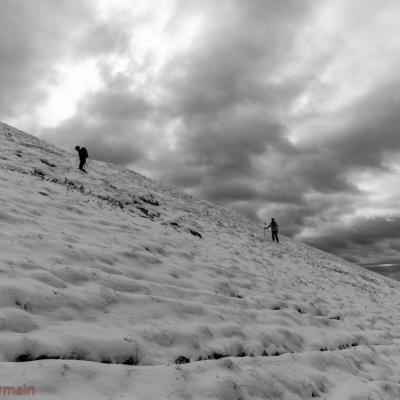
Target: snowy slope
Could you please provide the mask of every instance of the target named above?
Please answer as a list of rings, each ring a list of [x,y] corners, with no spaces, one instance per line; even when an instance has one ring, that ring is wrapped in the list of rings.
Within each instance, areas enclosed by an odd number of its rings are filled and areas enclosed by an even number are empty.
[[[224,400],[267,399],[400,399],[400,283],[389,279],[302,244],[283,238],[279,246],[262,237],[262,230],[242,216],[168,188],[124,168],[91,160],[87,176],[77,169],[77,155],[68,153],[4,124],[0,124],[0,274],[0,397],[2,386],[32,385],[39,399],[213,399]]]

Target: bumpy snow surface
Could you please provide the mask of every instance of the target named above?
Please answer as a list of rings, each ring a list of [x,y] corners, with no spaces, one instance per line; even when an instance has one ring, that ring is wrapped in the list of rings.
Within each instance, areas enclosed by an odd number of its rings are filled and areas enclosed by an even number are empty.
[[[0,251],[0,387],[33,386],[39,399],[206,399],[229,400],[264,399],[400,399],[400,284],[325,253],[283,237],[280,245],[272,244],[269,233],[264,241],[261,228],[240,215],[165,187],[129,170],[102,162],[90,161],[87,175],[78,170],[77,154],[70,154],[4,124],[0,124]]]

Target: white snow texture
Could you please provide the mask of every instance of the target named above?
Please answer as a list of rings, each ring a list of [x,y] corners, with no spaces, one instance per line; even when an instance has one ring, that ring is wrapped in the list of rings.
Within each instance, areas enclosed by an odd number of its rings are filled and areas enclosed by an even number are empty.
[[[238,214],[163,186],[132,171],[107,163],[90,160],[87,175],[78,170],[77,154],[71,154],[4,124],[0,124],[0,274],[0,397],[6,398],[1,391],[4,386],[34,386],[36,399],[154,399],[205,399],[228,400],[266,399],[376,400],[400,398],[400,284],[313,248],[281,236],[281,244],[272,243],[269,234],[264,241],[262,228]]]

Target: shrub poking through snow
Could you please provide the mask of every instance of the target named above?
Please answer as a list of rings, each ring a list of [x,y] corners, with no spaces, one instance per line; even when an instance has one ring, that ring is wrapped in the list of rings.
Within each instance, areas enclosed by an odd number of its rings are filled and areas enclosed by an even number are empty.
[[[40,169],[35,167],[33,170],[33,175],[38,177],[42,179],[44,179],[45,175],[45,173],[41,170]]]
[[[197,237],[202,238],[202,235],[198,232],[193,229],[189,229],[189,231],[192,235]]]
[[[175,364],[183,364],[190,363],[190,359],[184,356],[180,356],[175,359]]]
[[[53,163],[45,159],[40,159],[41,162],[53,168],[57,166]]]
[[[136,206],[136,208],[142,212],[145,216],[153,220],[160,217],[160,213],[146,208],[142,206]]]
[[[151,192],[150,194],[139,196],[139,199],[146,203],[150,204],[154,206],[159,206],[159,201],[155,199],[154,195]]]

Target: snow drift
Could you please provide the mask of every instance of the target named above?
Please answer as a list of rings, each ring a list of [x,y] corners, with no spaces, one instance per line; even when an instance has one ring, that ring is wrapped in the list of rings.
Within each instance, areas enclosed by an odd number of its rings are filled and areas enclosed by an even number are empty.
[[[261,228],[240,215],[166,187],[124,168],[91,160],[87,176],[77,169],[77,157],[4,124],[0,124],[0,229],[0,386],[34,385],[38,399],[194,399],[238,400],[253,399],[400,399],[399,283],[282,236],[280,246],[263,239]]]

